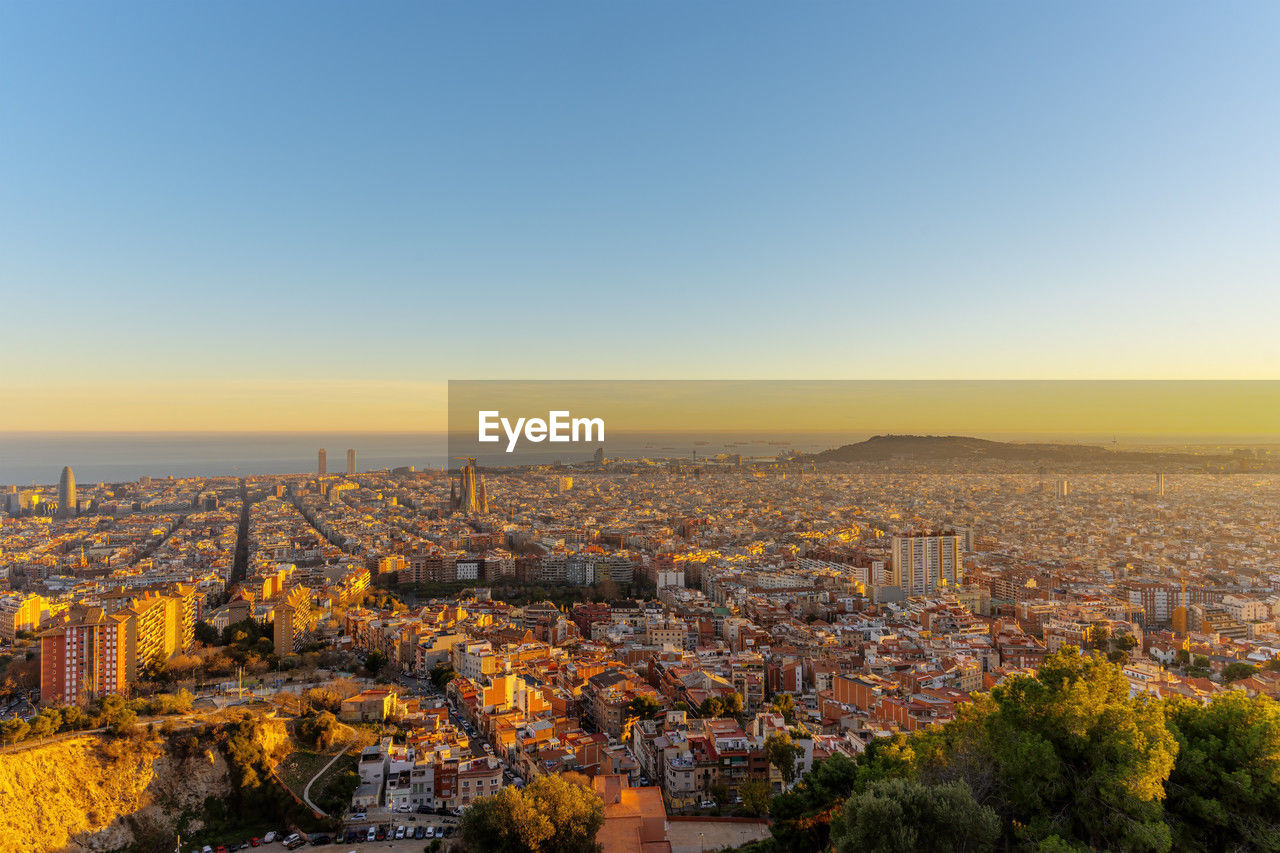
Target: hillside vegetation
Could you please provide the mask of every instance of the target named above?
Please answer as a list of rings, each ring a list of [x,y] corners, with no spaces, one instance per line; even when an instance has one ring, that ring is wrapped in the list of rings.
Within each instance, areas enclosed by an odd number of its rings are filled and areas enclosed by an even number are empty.
[[[856,761],[839,755],[823,762],[772,803],[773,838],[750,846],[755,851],[897,851],[1070,850],[1187,851],[1280,850],[1280,702],[1230,690],[1208,704],[1130,696],[1128,683],[1116,665],[1069,647],[1047,658],[1037,675],[1017,675],[964,707],[955,721],[905,736],[873,741]]]

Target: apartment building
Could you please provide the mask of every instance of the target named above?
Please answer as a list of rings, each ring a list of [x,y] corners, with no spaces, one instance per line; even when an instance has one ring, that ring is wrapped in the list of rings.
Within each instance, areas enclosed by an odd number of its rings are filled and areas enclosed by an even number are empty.
[[[281,656],[294,653],[308,641],[314,627],[315,621],[312,611],[309,588],[302,586],[294,586],[275,607],[274,628],[274,652]]]
[[[34,631],[38,628],[43,617],[48,614],[49,606],[48,600],[41,596],[17,593],[0,597],[0,642],[13,643],[18,631]]]
[[[397,707],[397,692],[392,688],[368,689],[367,690],[343,700],[340,709],[339,718],[346,722],[380,722],[394,715]]]
[[[122,693],[129,683],[128,638],[132,615],[121,611],[109,614],[100,606],[76,607],[66,615],[63,622],[45,631],[41,636],[41,703],[45,705],[70,704],[94,697]]]
[[[932,595],[940,588],[957,585],[961,568],[961,537],[955,534],[935,533],[911,533],[891,537],[891,558],[893,584],[899,588],[904,596]]]

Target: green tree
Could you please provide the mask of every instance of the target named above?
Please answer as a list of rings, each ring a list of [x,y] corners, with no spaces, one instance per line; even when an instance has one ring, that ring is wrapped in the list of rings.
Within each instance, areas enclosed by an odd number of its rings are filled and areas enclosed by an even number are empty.
[[[838,806],[857,787],[860,767],[858,763],[843,754],[838,754],[815,764],[811,771],[789,791],[774,797],[770,805],[770,812],[773,819],[772,833],[779,846],[786,850],[809,851],[825,849],[829,844],[830,825]],[[879,740],[874,742],[867,748],[871,751],[878,749]]]
[[[774,697],[771,706],[775,712],[782,714],[786,723],[790,725],[795,721],[795,710],[794,697],[788,693],[781,693]]]
[[[989,700],[974,702],[953,730],[921,739],[924,747],[944,744],[943,754],[963,755],[967,749],[980,762],[990,759],[993,805],[1017,827],[1015,835],[1033,843],[1055,835],[1093,847],[1164,851],[1170,847],[1169,831],[1162,819],[1163,784],[1172,769],[1178,745],[1164,724],[1163,705],[1146,698],[1130,698],[1128,683],[1118,667],[1095,655],[1081,655],[1074,647],[1066,647],[1045,659],[1036,676],[1018,675],[992,690]]]
[[[61,720],[60,731],[73,731],[82,729],[88,727],[90,722],[84,711],[80,706],[72,705],[64,708],[61,712]]]
[[[439,689],[443,690],[446,685],[455,678],[457,674],[451,665],[447,663],[439,663],[430,672],[429,677],[433,684]]]
[[[866,790],[849,798],[844,805],[840,824],[832,839],[837,853],[869,852],[874,853],[910,853],[993,850],[1001,832],[1000,819],[993,809],[978,804],[967,786],[959,781],[933,786],[902,779],[892,779],[871,783]]]
[[[769,783],[764,780],[753,780],[743,781],[739,786],[739,795],[742,801],[743,808],[750,816],[760,816],[768,813],[771,796]]]
[[[1222,673],[1222,678],[1224,682],[1229,683],[1254,676],[1259,671],[1257,667],[1242,661],[1233,661],[1225,667]]]
[[[297,735],[300,741],[323,751],[329,749],[342,739],[347,730],[330,711],[325,710],[317,713],[310,714],[300,719],[297,725]]]
[[[27,737],[32,740],[46,738],[53,734],[57,731],[57,723],[53,721],[49,715],[43,712],[33,719],[29,725],[29,731]],[[56,715],[56,711],[52,712]]]
[[[793,742],[788,733],[776,733],[767,737],[764,746],[765,754],[770,764],[777,768],[785,783],[789,786],[796,780],[796,762],[803,753],[802,748]]]
[[[29,724],[24,720],[20,718],[15,718],[4,722],[0,729],[0,736],[5,744],[15,744],[20,742],[26,738],[29,732],[30,728]]]
[[[177,693],[171,694],[166,693],[157,695],[151,698],[149,712],[154,715],[165,715],[184,714],[190,712],[193,706],[194,696],[187,689],[180,689]]]
[[[137,716],[136,712],[128,708],[124,708],[119,711],[112,714],[106,725],[109,733],[116,736],[122,735],[130,731],[137,720]]]
[[[723,808],[729,803],[731,794],[728,786],[723,783],[717,783],[710,786],[709,793],[716,804],[717,808]]]
[[[194,630],[194,639],[206,646],[211,646],[219,644],[221,636],[217,629],[205,621],[201,620],[196,623]]]
[[[646,694],[641,694],[636,696],[628,703],[626,715],[638,719],[651,719],[662,710],[663,706],[650,695]]]
[[[365,661],[365,669],[371,674],[375,675],[381,672],[387,665],[389,661],[386,655],[380,651],[375,650],[369,653]]]
[[[550,850],[574,853],[594,853],[598,848],[595,839],[604,821],[603,801],[589,787],[569,783],[558,777],[540,777],[525,789],[526,796],[532,799],[535,807],[540,813],[549,817],[556,831],[550,840]]]
[[[501,850],[507,853],[550,853],[557,850],[572,853],[594,853],[599,849],[595,839],[604,821],[602,801],[591,789],[565,780],[559,776],[537,778],[524,789],[504,788],[497,795],[476,800],[464,813],[460,828],[461,839],[468,850],[477,851]]]
[[[1280,704],[1265,697],[1251,697],[1239,690],[1220,693],[1206,706],[1186,700],[1172,700],[1168,705],[1168,721],[1181,747],[1169,781],[1166,807],[1179,850],[1280,850]]]
[[[698,713],[701,718],[714,718],[722,716],[724,707],[720,696],[710,696],[701,703]]]
[[[542,849],[554,830],[546,817],[537,813],[528,799],[517,789],[508,787],[500,790],[495,796],[479,798],[465,810],[460,825],[460,837],[466,849],[472,851],[504,850],[516,853],[533,853]]]

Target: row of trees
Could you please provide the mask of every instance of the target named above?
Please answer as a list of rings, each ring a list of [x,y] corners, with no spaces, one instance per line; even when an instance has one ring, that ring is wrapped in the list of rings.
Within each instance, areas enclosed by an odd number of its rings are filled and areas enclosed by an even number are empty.
[[[1046,659],[1036,676],[1018,675],[962,708],[956,721],[908,735],[874,741],[856,762],[839,755],[819,764],[790,791],[773,800],[773,837],[757,847],[788,850],[836,849],[882,851],[1027,849],[1050,850],[1280,850],[1280,703],[1234,690],[1217,696],[1206,705],[1182,699],[1131,698],[1127,679],[1101,654],[1084,654],[1068,647]]]
[[[741,716],[743,712],[743,702],[741,694],[735,693],[730,693],[725,695],[713,695],[704,700],[698,710],[698,716],[705,718],[714,718],[728,716]]]
[[[1211,661],[1206,655],[1191,655],[1186,649],[1179,649],[1176,661],[1186,676],[1207,679],[1211,677]],[[1229,684],[1256,675],[1259,671],[1259,667],[1243,661],[1233,661],[1225,666],[1221,673],[1221,681]]]
[[[196,623],[195,645],[190,651],[177,654],[143,673],[136,689],[142,693],[171,689],[174,685],[226,679],[241,671],[248,676],[260,676],[271,671],[290,672],[296,670],[306,671],[321,667],[355,669],[352,656],[319,642],[310,644],[291,654],[280,656],[275,653],[273,638],[274,623],[259,624],[250,618],[229,626],[220,631],[203,621]]]
[[[144,699],[138,698],[129,700],[114,695],[98,698],[83,706],[45,707],[30,722],[17,718],[5,722],[0,728],[0,742],[6,745],[45,738],[56,734],[102,728],[115,735],[125,734],[132,727],[140,715],[155,716],[183,714],[192,710],[193,695],[188,691],[181,690],[174,694],[159,694]]]

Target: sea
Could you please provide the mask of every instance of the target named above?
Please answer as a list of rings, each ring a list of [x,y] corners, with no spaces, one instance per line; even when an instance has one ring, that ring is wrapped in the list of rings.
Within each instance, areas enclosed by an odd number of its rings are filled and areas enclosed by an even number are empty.
[[[56,485],[63,466],[72,467],[78,483],[123,482],[140,478],[315,473],[319,448],[326,448],[328,472],[345,474],[347,448],[356,449],[358,472],[410,466],[420,470],[459,466],[456,457],[476,455],[474,441],[451,443],[445,432],[0,432],[0,485]],[[611,433],[602,445],[610,459],[709,459],[721,454],[738,454],[748,460],[766,460],[790,452],[810,453],[867,439],[871,433],[682,433]],[[480,465],[538,465],[590,461],[596,446],[524,444],[514,454],[496,453],[487,445]],[[1217,447],[1264,442],[1274,447],[1275,435],[1265,436],[1127,436],[1118,446]],[[977,436],[1006,441],[1056,441],[1116,446],[1111,436],[1092,435],[987,434]]]
[[[64,465],[72,468],[78,483],[123,482],[141,478],[315,473],[319,448],[325,448],[329,473],[345,473],[347,448],[356,449],[358,472],[409,466],[421,470],[459,465],[450,458],[468,452],[464,447],[451,454],[447,433],[375,432],[355,433],[323,432],[0,432],[0,485],[56,485]],[[786,451],[812,452],[867,437],[807,433],[794,435],[657,433],[610,436],[603,445],[609,458],[705,458],[722,453],[737,453],[749,458],[769,458]],[[597,446],[526,445],[514,454],[487,454],[480,464],[525,465],[585,462],[590,460]]]
[[[328,472],[345,473],[347,448],[357,450],[357,468],[364,471],[411,465],[422,468],[444,465],[447,442],[444,433],[176,432],[0,432],[0,485],[56,484],[63,466],[71,466],[78,483],[125,482],[147,475],[151,478],[306,473],[316,472],[318,449],[326,449]]]

